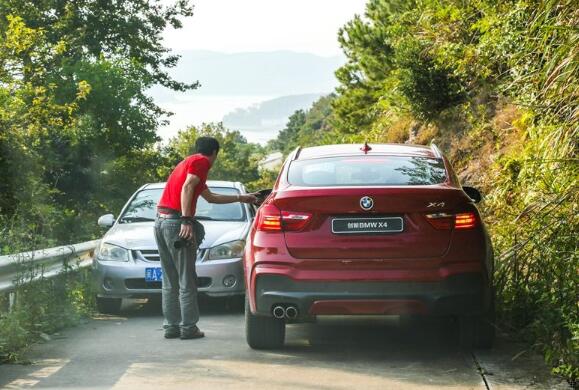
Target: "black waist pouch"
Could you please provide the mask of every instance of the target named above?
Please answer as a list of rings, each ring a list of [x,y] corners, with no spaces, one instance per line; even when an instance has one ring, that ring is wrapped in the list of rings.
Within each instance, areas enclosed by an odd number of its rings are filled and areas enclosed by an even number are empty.
[[[192,225],[194,232],[196,240],[197,247],[199,247],[203,241],[205,237],[205,228],[199,221],[195,220],[194,221]]]

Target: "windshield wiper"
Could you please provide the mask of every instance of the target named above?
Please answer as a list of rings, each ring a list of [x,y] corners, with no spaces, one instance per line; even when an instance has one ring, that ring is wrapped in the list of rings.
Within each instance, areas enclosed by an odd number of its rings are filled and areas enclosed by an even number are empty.
[[[124,217],[119,221],[122,222],[146,222],[155,221],[155,220],[150,218],[144,217]]]
[[[210,221],[215,220],[214,218],[206,216],[195,216],[194,218],[198,220],[205,220]]]

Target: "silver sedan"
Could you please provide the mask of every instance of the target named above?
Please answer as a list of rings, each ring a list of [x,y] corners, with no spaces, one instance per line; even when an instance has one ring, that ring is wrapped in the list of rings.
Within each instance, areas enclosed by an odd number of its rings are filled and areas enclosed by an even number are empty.
[[[166,183],[145,184],[134,193],[122,210],[117,219],[110,213],[99,218],[99,225],[110,228],[102,239],[93,259],[93,267],[97,293],[97,305],[100,312],[113,313],[119,312],[123,298],[152,298],[161,294],[161,270],[159,254],[154,236],[154,221],[156,213],[156,206]],[[198,291],[213,297],[244,295],[243,269],[241,260],[246,238],[254,216],[255,211],[253,206],[239,203],[225,204],[210,204],[200,197],[197,206],[196,217],[204,226],[206,235],[198,250],[196,264]],[[247,193],[242,183],[223,181],[208,181],[207,184],[214,193],[231,195]]]

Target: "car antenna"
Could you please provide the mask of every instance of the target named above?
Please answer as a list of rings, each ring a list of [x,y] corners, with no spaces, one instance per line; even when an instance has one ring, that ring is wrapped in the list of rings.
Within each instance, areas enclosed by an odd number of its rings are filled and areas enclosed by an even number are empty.
[[[373,149],[369,146],[367,141],[366,141],[363,146],[362,146],[360,150],[362,151],[366,154]]]

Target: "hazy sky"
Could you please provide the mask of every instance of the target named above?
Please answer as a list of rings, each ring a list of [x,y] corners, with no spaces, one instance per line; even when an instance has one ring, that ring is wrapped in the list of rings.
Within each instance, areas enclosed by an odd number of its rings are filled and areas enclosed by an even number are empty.
[[[227,52],[287,50],[308,52],[326,56],[338,54],[340,50],[337,40],[337,30],[356,14],[363,14],[366,0],[192,0],[195,6],[194,17],[184,20],[184,28],[177,30],[170,30],[165,33],[165,45],[174,49],[202,49]],[[163,0],[164,3],[171,3],[171,0]]]

